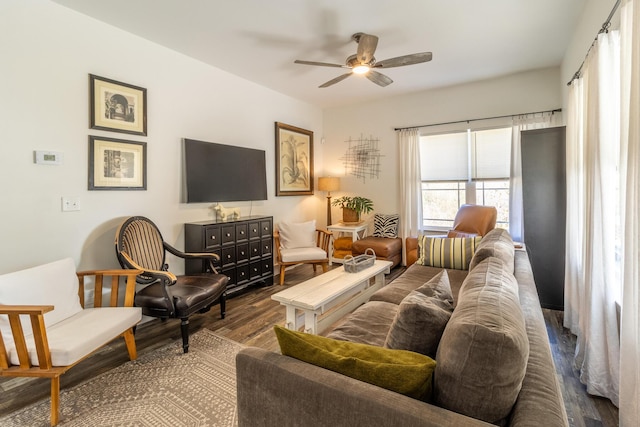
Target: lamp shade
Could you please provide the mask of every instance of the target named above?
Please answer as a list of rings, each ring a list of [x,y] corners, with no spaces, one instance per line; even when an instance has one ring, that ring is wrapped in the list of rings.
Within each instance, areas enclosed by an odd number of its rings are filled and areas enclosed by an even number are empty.
[[[340,184],[340,179],[336,177],[319,177],[318,180],[318,191],[325,191],[330,192],[339,190]]]

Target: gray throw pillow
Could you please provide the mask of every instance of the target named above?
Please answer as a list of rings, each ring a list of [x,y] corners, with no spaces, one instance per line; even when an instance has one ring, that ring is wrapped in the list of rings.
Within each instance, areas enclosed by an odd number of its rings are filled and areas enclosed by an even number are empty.
[[[500,424],[509,414],[519,394],[526,370],[529,353],[529,343],[524,319],[517,292],[517,282],[512,273],[506,269],[501,259],[491,257],[482,261],[470,272],[459,291],[456,308],[446,327],[438,347],[434,387],[436,404],[444,408],[491,423]]]
[[[386,348],[407,350],[423,354],[433,358],[436,354],[440,339],[453,310],[453,300],[447,273],[445,269],[420,288],[409,293],[400,304],[398,311],[390,327],[385,344]]]

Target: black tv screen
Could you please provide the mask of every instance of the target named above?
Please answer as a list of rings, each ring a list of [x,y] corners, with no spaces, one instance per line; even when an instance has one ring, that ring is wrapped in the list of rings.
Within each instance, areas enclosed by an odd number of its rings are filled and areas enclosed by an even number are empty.
[[[266,155],[264,150],[253,149],[207,142],[189,139],[184,139],[184,160],[187,196],[186,201],[190,203],[267,200],[266,167],[265,159]]]

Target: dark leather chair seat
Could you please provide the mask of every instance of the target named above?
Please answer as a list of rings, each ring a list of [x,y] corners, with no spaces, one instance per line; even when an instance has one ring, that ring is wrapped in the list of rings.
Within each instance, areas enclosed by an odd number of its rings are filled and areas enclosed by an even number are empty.
[[[225,275],[217,274],[218,275],[198,276],[178,276],[176,284],[170,288],[174,301],[176,312],[174,317],[186,317],[207,307],[212,299],[216,300],[225,292],[228,279]],[[143,308],[143,314],[151,316],[157,316],[159,311],[166,309],[166,301],[162,284],[158,282],[150,285],[137,292],[135,299],[135,305]]]

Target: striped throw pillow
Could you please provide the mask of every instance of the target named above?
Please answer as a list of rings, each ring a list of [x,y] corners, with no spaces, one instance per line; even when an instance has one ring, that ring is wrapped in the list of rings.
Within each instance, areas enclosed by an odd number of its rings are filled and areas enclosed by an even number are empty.
[[[416,263],[422,265],[443,268],[462,270],[468,270],[472,258],[478,245],[482,238],[481,236],[465,238],[439,238],[423,236],[418,237],[418,259]]]
[[[374,217],[374,228],[373,237],[397,238],[398,233],[399,215],[395,214],[391,215],[375,214]]]

